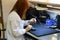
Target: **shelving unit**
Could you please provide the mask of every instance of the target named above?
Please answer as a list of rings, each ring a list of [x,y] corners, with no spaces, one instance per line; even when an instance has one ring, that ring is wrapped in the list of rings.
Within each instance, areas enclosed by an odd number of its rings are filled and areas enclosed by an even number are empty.
[[[55,0],[29,0],[29,2],[31,2],[31,3],[40,4],[40,5],[45,5],[45,8],[48,8],[47,10],[50,10],[50,11],[53,10],[53,11],[58,11],[58,12],[60,11],[60,3],[58,2],[59,0],[57,0],[57,2],[56,1],[55,2],[51,2]],[[56,2],[56,3],[55,3]],[[59,15],[60,15],[60,14]]]
[[[56,6],[60,7],[60,4],[59,3],[55,3],[49,0],[28,0],[31,2],[41,4],[49,5]]]

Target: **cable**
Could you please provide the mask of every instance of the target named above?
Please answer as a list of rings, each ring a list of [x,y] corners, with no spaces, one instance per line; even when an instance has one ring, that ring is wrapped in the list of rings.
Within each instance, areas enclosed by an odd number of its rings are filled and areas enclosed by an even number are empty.
[[[37,16],[36,16],[32,14],[31,13],[32,17],[36,18],[40,25],[40,21]]]

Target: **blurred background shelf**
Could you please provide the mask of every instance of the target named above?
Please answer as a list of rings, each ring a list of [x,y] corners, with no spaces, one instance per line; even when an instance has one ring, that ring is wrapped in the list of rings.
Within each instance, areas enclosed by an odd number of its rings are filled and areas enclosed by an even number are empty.
[[[60,4],[59,0],[29,0],[30,2],[42,4],[48,5],[59,6],[60,8]]]

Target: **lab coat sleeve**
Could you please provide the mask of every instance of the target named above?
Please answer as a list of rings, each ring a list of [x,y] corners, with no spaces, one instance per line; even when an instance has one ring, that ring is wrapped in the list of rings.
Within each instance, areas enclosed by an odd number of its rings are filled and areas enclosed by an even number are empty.
[[[26,26],[30,24],[29,21],[30,20],[22,20],[24,24],[24,26]]]
[[[12,17],[11,24],[12,33],[15,37],[19,37],[19,36],[24,34],[26,31],[25,29],[21,29],[20,27],[22,26],[17,19],[13,18]]]

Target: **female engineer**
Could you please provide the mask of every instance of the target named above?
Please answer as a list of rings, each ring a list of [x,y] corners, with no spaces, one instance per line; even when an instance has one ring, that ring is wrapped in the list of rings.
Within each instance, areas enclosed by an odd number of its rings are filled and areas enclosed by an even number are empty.
[[[29,0],[17,0],[17,1],[14,6],[10,13],[9,13],[7,22],[6,35],[7,40],[25,40],[23,34],[24,34],[30,30],[31,30],[32,26],[28,24],[32,23],[35,23],[37,21],[35,20],[37,19],[33,18],[29,20],[22,20],[26,17],[25,16],[27,10],[30,6],[29,2],[27,1]],[[24,30],[24,26],[25,26],[28,25],[25,29]]]

